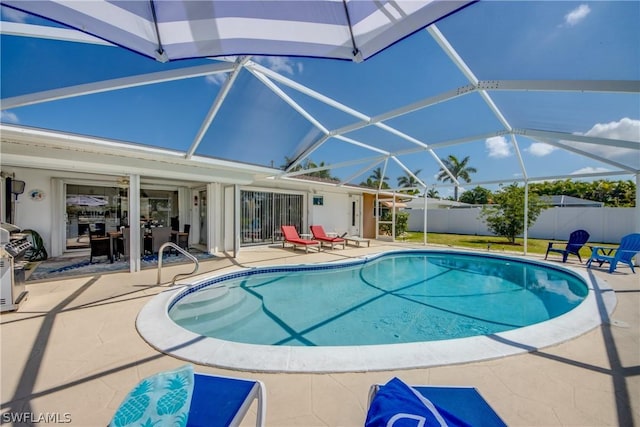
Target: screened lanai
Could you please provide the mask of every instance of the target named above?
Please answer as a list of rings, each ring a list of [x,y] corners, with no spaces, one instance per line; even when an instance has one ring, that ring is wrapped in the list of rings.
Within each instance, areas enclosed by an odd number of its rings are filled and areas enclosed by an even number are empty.
[[[637,185],[640,171],[640,2],[442,2],[449,5],[447,10],[420,17],[417,23],[399,19],[395,25],[404,29],[368,53],[352,60],[314,57],[285,47],[276,52],[282,56],[268,56],[271,51],[256,41],[232,44],[239,50],[219,53],[222,56],[168,60],[164,57],[154,58],[123,45],[122,40],[108,41],[103,24],[79,20],[73,14],[56,15],[50,2],[2,1],[2,132],[12,138],[3,138],[3,164],[47,162],[48,150],[35,150],[18,135],[31,135],[43,129],[87,146],[116,146],[144,159],[152,157],[208,171],[240,168],[250,175],[293,180],[297,175],[327,170],[333,185],[364,184],[378,169],[392,190],[403,175],[412,177],[421,193],[430,188],[438,187],[442,196],[450,196],[458,182],[444,183],[435,178],[451,154],[477,169],[471,183],[459,183],[462,188],[572,178],[634,179]],[[82,2],[88,9],[108,5],[107,22],[116,26],[128,23],[125,2]],[[382,2],[388,15],[408,13],[417,2]],[[273,2],[264,8],[282,6],[311,12],[314,2]],[[53,16],[58,21],[69,15],[82,32],[42,17]],[[283,24],[292,34],[300,30],[297,16]],[[255,17],[250,29],[256,32],[263,16]],[[354,53],[355,37],[344,42]],[[319,40],[325,35],[323,27],[313,33]],[[345,2],[352,7],[366,2]],[[46,136],[38,139],[46,147]],[[190,27],[195,34],[201,27]]]

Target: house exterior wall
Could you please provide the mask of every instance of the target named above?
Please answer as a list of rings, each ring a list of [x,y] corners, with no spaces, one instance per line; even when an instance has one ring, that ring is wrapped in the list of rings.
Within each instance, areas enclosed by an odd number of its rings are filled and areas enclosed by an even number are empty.
[[[48,251],[50,251],[50,245],[46,243],[51,241],[52,230],[53,226],[53,209],[54,199],[52,196],[52,178],[51,174],[45,171],[36,169],[28,170],[21,168],[11,168],[3,167],[2,172],[9,174],[15,174],[15,179],[25,181],[25,190],[23,194],[19,195],[15,204],[15,213],[13,223],[21,229],[32,229],[41,235]],[[36,189],[42,191],[45,197],[38,200],[30,198],[30,192]],[[4,191],[4,184],[1,189]],[[4,222],[4,214],[2,217]]]
[[[64,238],[63,225],[59,223],[64,220],[64,201],[55,204],[54,182],[75,181],[107,182],[104,175],[55,171],[50,170],[3,166],[2,170],[3,174],[15,174],[15,179],[25,181],[25,193],[19,196],[16,206],[16,218],[13,222],[21,229],[33,229],[41,235],[46,248],[50,256],[60,256],[64,251],[64,242],[52,242]],[[327,232],[334,231],[341,234],[349,231],[351,215],[351,194],[360,194],[349,190],[328,188],[317,184],[284,183],[280,181],[273,185],[258,184],[254,186],[240,186],[240,189],[248,189],[303,194],[306,200],[305,229],[300,233],[309,233],[309,225],[318,224],[323,226]],[[233,247],[233,231],[229,232],[227,225],[233,224],[233,207],[225,203],[224,185],[212,184],[207,203],[207,233],[214,241],[209,243],[209,249],[215,251]],[[199,190],[205,189],[204,183],[193,188],[180,187],[180,181],[174,183],[179,189],[181,223],[191,223],[190,243],[196,243],[199,232],[199,206],[203,201],[194,202]],[[41,190],[45,197],[40,200],[30,199],[29,192],[35,189]],[[313,195],[323,197],[323,205],[313,205]],[[62,230],[55,235],[53,227],[58,227]],[[371,215],[373,203],[368,213]],[[63,209],[56,214],[56,209]]]
[[[606,207],[602,208],[560,207],[554,207],[543,211],[528,231],[528,237],[553,240],[566,240],[571,232],[577,229],[586,229],[590,234],[590,241],[617,244],[624,235],[634,233],[636,208],[620,208]],[[471,208],[467,209],[427,209],[427,231],[435,233],[469,234],[474,235],[494,235],[489,230],[484,222],[479,218],[481,208]],[[408,227],[410,231],[424,231],[423,209],[411,209],[409,219]]]
[[[63,244],[52,245],[52,240],[58,239],[54,227],[60,227],[60,218],[65,212],[55,212],[59,205],[55,203],[56,193],[54,186],[55,179],[74,180],[104,180],[105,176],[38,169],[2,166],[3,174],[15,174],[15,179],[25,181],[25,192],[17,198],[15,224],[22,229],[33,229],[42,236],[46,249],[52,257],[62,255]],[[530,238],[565,240],[572,230],[581,228],[589,231],[592,241],[616,244],[624,235],[635,232],[636,208],[598,208],[554,207],[543,211],[528,232]],[[312,184],[285,184],[281,181],[275,186],[261,185],[257,187],[267,190],[302,193],[306,195],[306,229],[300,232],[308,232],[309,225],[320,224],[328,231],[334,231],[341,234],[350,230],[351,204],[350,194],[360,194],[353,191],[329,188]],[[427,228],[429,232],[482,235],[493,235],[479,218],[480,208],[465,209],[428,209]],[[210,243],[211,248],[219,249],[224,247],[223,219],[228,215],[221,211],[224,207],[222,186],[216,185],[208,203],[213,211],[209,219],[215,222],[208,227],[217,231],[212,238],[218,241]],[[363,193],[361,206],[362,238],[376,238],[376,221],[374,216],[375,195]],[[182,203],[189,208],[180,213],[192,220],[192,244],[198,232],[198,209],[192,201],[198,190],[184,188]],[[423,209],[409,209],[409,231],[423,231]],[[43,199],[32,199],[28,194],[37,189],[45,195]],[[313,205],[313,195],[323,197],[323,205]],[[57,235],[65,235],[60,230]]]
[[[350,215],[349,206],[349,193],[335,193],[324,190],[311,192],[309,193],[307,200],[309,214],[308,217],[308,226],[315,225],[320,225],[324,227],[325,232],[336,232],[340,234],[348,231]],[[321,196],[323,199],[323,205],[313,205],[313,197]],[[308,228],[305,232],[311,232]]]

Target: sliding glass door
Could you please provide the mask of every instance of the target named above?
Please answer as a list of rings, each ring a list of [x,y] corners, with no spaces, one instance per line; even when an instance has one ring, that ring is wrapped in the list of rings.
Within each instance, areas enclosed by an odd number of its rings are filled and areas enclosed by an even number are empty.
[[[282,240],[280,225],[294,225],[300,233],[307,232],[303,229],[304,213],[304,196],[300,194],[292,194],[242,190],[241,195],[241,245],[245,246],[255,244],[271,243]]]

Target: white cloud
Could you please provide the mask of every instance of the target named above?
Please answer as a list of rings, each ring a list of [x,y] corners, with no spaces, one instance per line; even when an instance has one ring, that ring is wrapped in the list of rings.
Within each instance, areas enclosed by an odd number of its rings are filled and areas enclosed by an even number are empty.
[[[510,145],[504,137],[500,136],[488,138],[485,142],[485,146],[489,152],[489,157],[502,158],[510,157],[512,154]]]
[[[550,154],[558,148],[549,144],[538,142],[533,142],[527,150],[532,155],[538,157],[542,157],[546,156]]]
[[[228,73],[218,73],[216,74],[211,74],[206,76],[206,81],[213,84],[218,86],[222,85],[227,78]]]
[[[292,75],[303,72],[303,63],[293,61],[289,58],[272,56],[254,56],[252,59],[270,69],[280,73]],[[214,84],[219,86],[223,84],[227,77],[228,73],[219,73],[217,74],[213,74],[206,77],[207,82]],[[234,60],[234,57],[224,57],[230,60]]]
[[[598,123],[585,133],[575,133],[579,135],[617,140],[634,141],[640,143],[640,120],[636,120],[628,118],[620,119],[622,120],[606,123]],[[597,144],[577,143],[569,141],[563,141],[565,144],[574,146],[581,149],[602,157],[612,159],[616,158],[629,160],[640,159],[639,152],[640,146],[636,149],[623,148],[606,145]]]
[[[640,143],[640,120],[635,120],[628,118],[624,118],[619,121],[606,123],[599,123],[595,125],[583,135],[589,136],[623,140],[635,141]]]
[[[19,120],[16,114],[12,112],[8,111],[1,111],[0,114],[0,121],[4,122],[5,123],[19,123]]]
[[[303,67],[302,63],[293,61],[292,59],[284,57],[270,56],[263,57],[256,57],[256,62],[260,63],[264,65],[274,71],[292,75],[296,73],[300,73],[303,71]]]
[[[570,26],[574,26],[578,24],[585,19],[587,15],[592,11],[587,4],[581,4],[576,8],[571,11],[565,15],[564,19],[566,25]]]
[[[608,172],[612,170],[606,168],[600,167],[585,167],[580,169],[579,169],[570,173],[571,175],[584,174],[597,173]]]

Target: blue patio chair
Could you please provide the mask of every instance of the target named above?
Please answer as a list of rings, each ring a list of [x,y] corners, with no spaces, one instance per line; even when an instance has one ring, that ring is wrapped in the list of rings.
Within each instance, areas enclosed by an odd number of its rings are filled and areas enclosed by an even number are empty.
[[[385,427],[391,425],[405,425],[406,421],[411,419],[407,425],[422,425],[426,426],[437,425],[487,427],[506,427],[505,423],[478,392],[474,387],[435,386],[409,386],[396,377],[384,385],[372,385],[369,394],[369,403],[365,427]]]
[[[194,373],[192,365],[187,365],[172,371],[161,372],[139,382],[126,397],[111,420],[109,427],[118,427],[146,425],[192,427],[216,427],[239,426],[254,400],[257,400],[256,427],[264,426],[266,407],[265,385],[260,381],[198,373]]]
[[[562,263],[566,262],[569,254],[576,255],[582,264],[582,261],[579,252],[588,240],[590,236],[588,232],[584,230],[575,230],[570,234],[569,239],[564,248],[553,248],[553,244],[563,244],[556,242],[549,242],[545,256],[545,261],[550,252],[562,254]]]
[[[598,262],[600,267],[601,265],[606,262],[610,263],[609,274],[616,270],[617,264],[620,262],[628,265],[635,275],[635,271],[633,261],[634,256],[640,252],[640,233],[633,233],[623,237],[620,244],[617,248],[605,247],[600,247],[596,246],[592,247],[592,253],[590,258],[587,262],[587,267],[589,268],[593,261]]]

